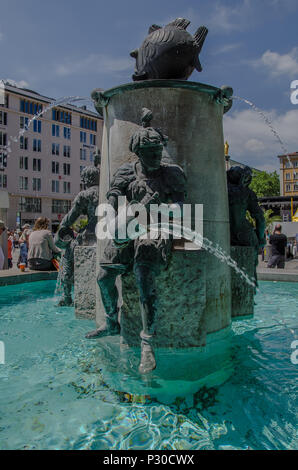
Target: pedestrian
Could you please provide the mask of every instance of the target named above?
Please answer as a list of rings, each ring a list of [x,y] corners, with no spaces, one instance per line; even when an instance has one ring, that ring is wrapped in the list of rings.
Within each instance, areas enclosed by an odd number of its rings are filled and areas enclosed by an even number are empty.
[[[5,259],[3,251],[1,245],[0,246],[0,270],[3,270]],[[5,224],[1,219],[0,222],[0,237],[6,229]]]
[[[12,268],[13,267],[12,260],[12,255],[13,239],[12,232],[8,231],[7,247],[8,259],[8,269]]]
[[[22,227],[23,231],[19,239],[20,255],[19,254],[18,267],[20,263],[24,263],[27,268],[28,264],[28,258],[29,240],[29,236],[32,230],[31,229],[29,224],[26,224]]]
[[[279,224],[277,224],[273,233],[270,237],[269,242],[272,246],[271,255],[267,267],[269,268],[273,268],[276,266],[280,269],[284,269],[285,265],[285,253],[287,245],[287,239],[286,235],[282,234],[282,226]]]

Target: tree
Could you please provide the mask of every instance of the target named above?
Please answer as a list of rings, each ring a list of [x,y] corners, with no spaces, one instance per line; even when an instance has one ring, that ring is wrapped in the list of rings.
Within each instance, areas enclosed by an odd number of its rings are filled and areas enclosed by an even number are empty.
[[[258,198],[262,197],[279,196],[280,194],[280,183],[279,176],[276,171],[270,173],[270,172],[263,171],[259,172],[260,171],[253,170],[253,174],[252,181],[250,185],[250,189],[252,189],[256,194]]]

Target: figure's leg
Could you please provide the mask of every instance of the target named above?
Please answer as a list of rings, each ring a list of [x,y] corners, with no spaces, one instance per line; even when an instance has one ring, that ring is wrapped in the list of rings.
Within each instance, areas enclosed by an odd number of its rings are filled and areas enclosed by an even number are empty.
[[[152,340],[155,333],[156,307],[155,273],[150,267],[141,265],[135,265],[135,270],[134,268],[137,283],[140,295],[140,305],[143,328],[140,335],[141,337],[141,360],[139,370],[142,373],[148,373],[156,368],[156,362],[152,344]]]
[[[86,334],[86,338],[96,338],[113,335],[118,335],[120,332],[120,326],[118,320],[118,296],[119,298],[118,290],[116,286],[116,278],[121,272],[114,267],[110,269],[106,267],[105,268],[101,267],[97,280],[98,285],[100,289],[102,300],[104,306],[105,312],[105,323],[100,327]]]
[[[62,279],[63,293],[62,297],[59,302],[58,306],[72,306],[73,304],[71,293],[73,284],[74,276],[74,250],[75,246],[71,244],[71,245],[66,248],[62,262]]]

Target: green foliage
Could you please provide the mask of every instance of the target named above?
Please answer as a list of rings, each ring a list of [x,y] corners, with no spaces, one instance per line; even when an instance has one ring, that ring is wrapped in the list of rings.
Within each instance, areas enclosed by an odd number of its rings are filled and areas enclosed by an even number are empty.
[[[250,189],[252,189],[256,194],[258,198],[263,197],[276,196],[280,196],[280,183],[279,176],[276,171],[269,173],[271,172],[262,171],[260,172],[253,170],[253,176],[252,181],[250,185]]]
[[[269,210],[264,211],[264,216],[266,225],[266,229],[268,229],[270,233],[271,232],[272,232],[273,223],[281,221],[281,217],[276,215],[272,217],[273,212],[271,209],[267,209]],[[251,216],[247,210],[246,215],[246,217],[247,219],[254,228],[255,226],[255,221]]]

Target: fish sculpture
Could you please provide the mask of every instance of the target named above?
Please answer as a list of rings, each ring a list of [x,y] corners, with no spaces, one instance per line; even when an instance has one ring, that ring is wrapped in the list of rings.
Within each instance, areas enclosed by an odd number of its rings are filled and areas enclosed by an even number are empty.
[[[153,25],[149,28],[148,35],[139,49],[133,51],[129,54],[136,59],[136,64],[135,71],[132,77],[134,81],[148,80],[153,79],[176,79],[187,80],[195,68],[199,72],[203,71],[199,58],[200,53],[206,37],[208,33],[208,29],[204,26],[200,26],[193,36],[185,30],[191,22],[183,18],[178,18],[164,27]]]

